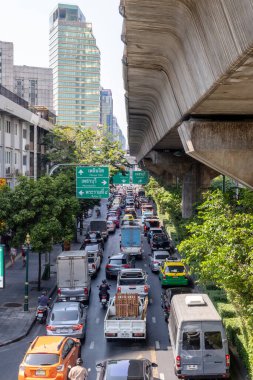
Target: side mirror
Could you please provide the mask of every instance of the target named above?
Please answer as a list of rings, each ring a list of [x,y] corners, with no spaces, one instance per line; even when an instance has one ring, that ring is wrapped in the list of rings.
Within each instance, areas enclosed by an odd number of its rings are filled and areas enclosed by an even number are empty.
[[[157,368],[159,366],[155,363],[151,363],[152,368]]]

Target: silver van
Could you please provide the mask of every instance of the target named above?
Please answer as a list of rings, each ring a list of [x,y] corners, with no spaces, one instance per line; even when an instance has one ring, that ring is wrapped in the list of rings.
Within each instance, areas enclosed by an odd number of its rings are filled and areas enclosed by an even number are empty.
[[[207,294],[179,294],[172,298],[169,320],[169,331],[174,360],[174,367],[176,376],[180,379],[201,378],[229,378],[230,358],[225,330],[223,326],[221,318],[216,310]]]

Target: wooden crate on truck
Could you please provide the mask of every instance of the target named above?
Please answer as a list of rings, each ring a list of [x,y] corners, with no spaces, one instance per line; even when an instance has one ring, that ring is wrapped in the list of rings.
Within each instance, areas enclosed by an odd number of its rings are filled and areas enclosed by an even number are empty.
[[[139,303],[138,294],[126,293],[116,293],[115,298],[115,303],[116,317],[121,318],[128,317],[132,317],[137,318],[139,314]]]

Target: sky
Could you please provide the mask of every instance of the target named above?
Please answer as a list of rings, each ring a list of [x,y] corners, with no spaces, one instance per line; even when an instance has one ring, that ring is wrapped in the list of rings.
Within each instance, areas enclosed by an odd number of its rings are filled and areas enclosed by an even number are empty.
[[[86,18],[86,21],[92,23],[93,33],[96,39],[97,45],[101,53],[101,84],[103,88],[107,88],[112,90],[114,105],[114,115],[117,117],[118,123],[125,136],[127,127],[125,108],[124,89],[122,74],[122,65],[121,61],[123,53],[124,45],[121,40],[122,23],[123,19],[118,10],[120,0],[70,0],[66,1],[44,0],[1,0],[0,25],[0,41],[13,42],[14,46],[14,65],[23,65],[45,67],[49,67],[49,50],[48,46],[49,38],[49,16],[58,3],[78,5]]]

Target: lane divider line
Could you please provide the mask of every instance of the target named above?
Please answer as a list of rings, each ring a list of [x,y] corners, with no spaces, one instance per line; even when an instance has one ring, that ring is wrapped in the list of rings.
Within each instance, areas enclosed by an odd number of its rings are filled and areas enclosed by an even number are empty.
[[[100,320],[99,318],[96,318],[96,324],[98,324]]]
[[[156,317],[152,317],[152,322],[155,323],[156,323]]]
[[[160,373],[160,380],[164,380],[165,378],[164,373]]]
[[[160,342],[159,341],[155,341],[155,344],[156,350],[160,350]]]
[[[93,340],[90,344],[90,348],[89,346],[90,349],[94,349],[94,342]]]

